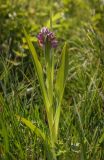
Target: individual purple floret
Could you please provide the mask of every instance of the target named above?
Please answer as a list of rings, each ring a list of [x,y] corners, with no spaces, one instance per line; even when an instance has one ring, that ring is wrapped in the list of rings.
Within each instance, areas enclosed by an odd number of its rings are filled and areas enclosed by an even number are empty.
[[[46,27],[44,27],[40,30],[42,31],[38,34],[37,38],[38,36],[38,41],[40,46],[43,47],[45,45],[46,45],[47,42],[50,46],[50,47],[55,48],[57,47],[57,43],[58,43],[55,36],[53,32],[52,32]]]

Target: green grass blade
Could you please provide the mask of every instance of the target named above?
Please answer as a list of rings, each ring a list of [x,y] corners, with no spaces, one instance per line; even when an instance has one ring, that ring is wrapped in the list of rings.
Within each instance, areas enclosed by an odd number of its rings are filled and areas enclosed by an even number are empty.
[[[45,142],[46,138],[44,137],[46,137],[44,133],[38,128],[28,120],[18,115],[16,115],[16,116],[19,121],[23,121],[21,122],[23,123],[28,127],[34,132],[35,132],[35,133],[38,137],[42,137]]]
[[[104,142],[104,130],[103,133],[99,139],[98,141],[99,145],[103,142]]]

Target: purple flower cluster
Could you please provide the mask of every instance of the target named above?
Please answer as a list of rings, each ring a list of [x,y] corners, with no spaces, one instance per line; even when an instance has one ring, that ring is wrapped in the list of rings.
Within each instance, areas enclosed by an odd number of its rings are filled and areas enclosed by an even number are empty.
[[[45,45],[46,45],[47,42],[49,44],[51,48],[56,48],[57,47],[57,43],[58,43],[55,36],[53,32],[52,32],[46,27],[44,27],[40,30],[42,31],[38,34],[37,38],[38,36],[38,41],[40,46],[43,47]]]

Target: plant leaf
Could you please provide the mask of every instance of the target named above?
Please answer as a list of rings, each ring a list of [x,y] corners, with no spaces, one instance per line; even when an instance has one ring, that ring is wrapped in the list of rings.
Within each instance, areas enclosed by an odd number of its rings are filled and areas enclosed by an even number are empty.
[[[49,110],[49,106],[50,106],[46,91],[45,85],[44,82],[43,74],[42,67],[38,59],[36,51],[31,41],[30,40],[30,39],[26,31],[25,30],[24,28],[24,32],[26,39],[30,52],[32,55],[34,62],[38,77],[41,89],[42,95],[43,95],[43,99],[46,109],[47,113]]]
[[[34,132],[35,132],[35,133],[38,137],[42,137],[44,141],[45,140],[46,140],[45,136],[46,137],[44,133],[38,128],[33,124],[31,123],[32,122],[18,115],[16,115],[17,119],[21,121],[23,122],[21,123],[23,123],[28,127]]]
[[[57,105],[54,121],[54,127],[53,125],[55,133],[56,137],[57,140],[58,129],[59,121],[60,114],[61,104],[61,103],[64,91],[66,78],[67,77],[68,67],[68,58],[67,47],[66,42],[63,48],[62,53],[61,64],[59,69],[57,73],[57,77],[55,86],[56,98],[57,96],[56,100],[58,105]]]
[[[65,86],[65,83],[68,71],[68,58],[67,47],[66,42],[65,44],[62,51],[61,61],[60,68],[58,69],[56,81],[55,88],[56,96],[58,96],[58,101],[60,104],[60,102],[62,98]]]
[[[62,18],[62,17],[61,13],[56,13],[55,15],[51,16],[52,22],[54,24],[56,24],[56,21]],[[46,20],[45,26],[50,27],[50,18],[47,22]]]
[[[13,50],[16,55],[16,56],[20,57],[24,57],[23,58],[27,56],[26,54]]]

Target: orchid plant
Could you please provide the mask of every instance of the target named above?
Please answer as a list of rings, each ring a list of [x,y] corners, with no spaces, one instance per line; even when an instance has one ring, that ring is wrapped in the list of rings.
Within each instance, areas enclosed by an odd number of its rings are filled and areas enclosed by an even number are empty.
[[[68,58],[67,47],[66,43],[65,43],[61,53],[60,64],[60,65],[56,72],[55,70],[55,65],[54,56],[55,50],[58,44],[58,41],[57,41],[54,33],[50,31],[47,27],[43,27],[37,37],[39,45],[43,49],[44,53],[45,63],[45,68],[46,72],[44,73],[42,67],[42,65],[38,58],[38,56],[34,47],[32,43],[29,38],[29,36],[25,30],[24,31],[25,36],[28,47],[33,58],[34,62],[35,69],[37,74],[40,86],[41,92],[43,99],[44,104],[47,116],[47,120],[49,129],[49,137],[46,137],[46,134],[40,129],[33,124],[28,120],[20,116],[18,116],[16,117],[31,129],[31,130],[35,132],[37,136],[41,137],[48,146],[50,149],[51,154],[50,159],[54,160],[57,159],[55,149],[55,144],[57,143],[58,137],[58,132],[60,115],[62,99],[63,97],[66,79],[67,75],[68,67]],[[56,73],[58,74],[56,76],[55,72]]]

